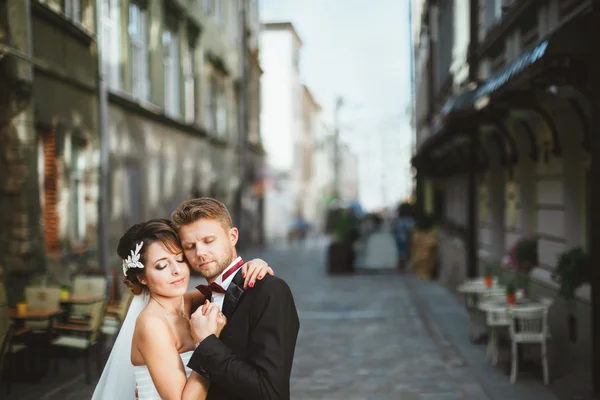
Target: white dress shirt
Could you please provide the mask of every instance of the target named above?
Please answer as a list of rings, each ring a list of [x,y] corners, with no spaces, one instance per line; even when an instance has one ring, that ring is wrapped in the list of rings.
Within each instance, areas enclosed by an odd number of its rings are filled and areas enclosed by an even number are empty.
[[[225,270],[215,279],[214,283],[218,284],[227,292],[228,288],[237,272],[232,273],[225,281],[222,280],[223,274],[240,261],[241,261],[241,257],[237,257]],[[212,301],[221,311],[223,306],[225,295],[224,293],[220,293],[212,292]]]

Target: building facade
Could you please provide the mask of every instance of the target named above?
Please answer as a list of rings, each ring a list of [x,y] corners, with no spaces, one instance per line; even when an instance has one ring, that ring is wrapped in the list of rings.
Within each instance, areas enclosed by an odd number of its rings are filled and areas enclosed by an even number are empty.
[[[302,189],[302,168],[297,163],[301,158],[303,131],[303,88],[300,75],[299,61],[302,42],[292,24],[287,22],[264,23],[261,35],[261,65],[264,71],[262,78],[261,136],[266,153],[266,161],[268,180],[265,193],[265,232],[269,240],[286,237],[297,210],[297,201]]]
[[[99,177],[99,159],[97,62],[95,35],[95,12],[91,1],[82,1],[77,8],[63,9],[60,1],[16,0],[4,2],[0,5],[0,92],[0,134],[2,141],[0,200],[2,207],[0,219],[5,228],[0,235],[0,263],[6,271],[10,299],[33,276],[49,271],[58,279],[65,279],[69,277],[68,259],[96,248],[97,240]]]
[[[412,162],[417,171],[417,201],[421,209],[436,216],[441,223],[440,278],[453,288],[468,277],[477,275],[486,264],[501,265],[508,249],[520,238],[535,235],[538,239],[539,262],[530,275],[530,294],[557,297],[550,315],[554,351],[552,371],[559,377],[580,373],[591,365],[592,325],[591,287],[587,282],[576,293],[575,302],[566,302],[557,296],[558,286],[552,278],[559,257],[566,251],[579,248],[591,253],[590,230],[590,142],[591,108],[589,63],[592,2],[575,0],[520,1],[503,0],[456,0],[452,1],[421,1],[413,5],[413,34],[416,88],[415,113],[417,150]]]
[[[317,225],[318,215],[318,207],[321,200],[320,195],[315,189],[313,182],[316,178],[318,171],[314,169],[315,164],[314,162],[316,142],[322,121],[321,116],[321,107],[311,93],[307,86],[303,84],[302,107],[302,131],[299,139],[296,144],[296,160],[295,164],[300,172],[299,183],[300,190],[295,202],[297,212],[303,216],[307,222],[313,226]]]
[[[0,131],[3,138],[2,176],[0,200],[5,211],[0,218],[10,229],[2,231],[0,261],[11,280],[11,271],[25,280],[42,273],[55,283],[65,282],[79,268],[112,268],[120,264],[114,250],[122,233],[132,224],[151,218],[168,217],[181,200],[199,196],[212,196],[224,201],[232,211],[236,225],[245,218],[243,234],[248,242],[262,238],[262,188],[263,152],[260,137],[260,84],[258,0],[247,0],[246,34],[242,36],[240,3],[233,0],[180,1],[176,0],[26,0],[11,0],[0,5],[0,66],[2,93],[11,93],[0,100]],[[107,206],[107,265],[99,265],[98,247],[101,204]],[[102,191],[100,175],[106,170],[106,192]],[[241,195],[242,212],[235,209],[237,195]],[[241,37],[247,39],[247,54],[242,53]],[[107,153],[106,164],[101,166],[103,152]],[[242,81],[244,66],[248,80]],[[242,116],[241,105],[247,110]]]
[[[240,10],[236,1],[196,1],[184,3],[156,0],[147,2],[102,0],[103,48],[107,49],[103,58],[109,90],[109,125],[111,177],[111,246],[117,242],[124,229],[137,221],[153,217],[168,216],[182,200],[195,196],[211,196],[223,201],[233,212],[234,222],[245,227],[262,225],[256,218],[260,193],[252,190],[253,185],[245,185],[243,215],[236,215],[235,205],[240,183],[239,147],[243,128],[240,117],[242,63],[240,40]],[[248,18],[249,42],[247,59],[249,72],[249,124],[248,141],[250,152],[244,171],[244,179],[251,180],[259,176],[262,168],[258,116],[259,86],[257,1],[249,2]],[[259,238],[260,234],[245,228],[241,237]]]

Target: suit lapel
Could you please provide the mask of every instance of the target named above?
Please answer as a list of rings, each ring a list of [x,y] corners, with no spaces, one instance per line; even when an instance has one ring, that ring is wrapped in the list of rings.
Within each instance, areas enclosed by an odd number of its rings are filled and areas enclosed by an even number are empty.
[[[225,316],[229,320],[235,309],[240,299],[244,293],[243,285],[244,283],[244,279],[242,276],[242,270],[240,269],[235,275],[226,292],[223,304],[222,311]]]

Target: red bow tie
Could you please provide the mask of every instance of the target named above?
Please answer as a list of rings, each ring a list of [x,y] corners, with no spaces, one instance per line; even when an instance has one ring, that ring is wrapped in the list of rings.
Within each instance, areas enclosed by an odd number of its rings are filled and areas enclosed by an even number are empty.
[[[226,291],[223,287],[216,283],[213,283],[209,285],[200,285],[196,287],[205,297],[206,299],[210,299],[212,297],[212,293],[220,293],[225,295]]]
[[[200,285],[196,287],[205,297],[206,299],[210,299],[212,297],[212,293],[218,293],[225,294],[226,290],[222,286],[214,282],[209,285]],[[224,281],[235,272],[244,265],[244,262],[241,258],[239,261],[223,273],[222,277],[222,281]]]

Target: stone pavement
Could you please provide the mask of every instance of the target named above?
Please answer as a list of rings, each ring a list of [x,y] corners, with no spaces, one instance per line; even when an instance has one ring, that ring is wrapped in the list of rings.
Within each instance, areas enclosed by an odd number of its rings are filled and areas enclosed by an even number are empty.
[[[553,400],[557,399],[540,383],[542,378],[525,376],[515,385],[510,385],[506,374],[485,361],[484,346],[471,344],[468,339],[466,314],[459,300],[435,283],[420,281],[409,275],[381,274],[364,275],[326,276],[324,264],[326,242],[318,239],[310,239],[301,245],[282,246],[246,255],[246,259],[258,256],[265,258],[278,274],[288,282],[294,294],[301,321],[301,326],[291,382],[292,399],[363,400],[451,400],[458,399],[481,400]],[[84,384],[80,363],[34,386],[15,385],[11,399],[90,399],[93,387]]]

